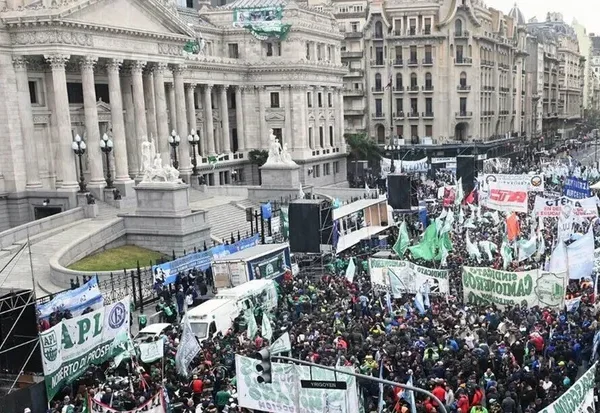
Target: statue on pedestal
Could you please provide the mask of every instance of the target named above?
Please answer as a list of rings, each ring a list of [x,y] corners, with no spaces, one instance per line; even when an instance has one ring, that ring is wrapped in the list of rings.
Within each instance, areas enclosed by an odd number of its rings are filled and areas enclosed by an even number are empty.
[[[156,150],[153,139],[151,142],[144,141],[141,146],[142,156],[143,177],[141,183],[182,183],[182,181],[179,177],[179,171],[175,168],[169,165],[162,165],[162,160],[159,153]]]
[[[286,144],[282,148],[281,144],[274,134],[272,129],[270,129],[269,145],[268,158],[264,165],[269,166],[282,166],[286,165],[293,166],[297,166],[297,164],[293,161]]]

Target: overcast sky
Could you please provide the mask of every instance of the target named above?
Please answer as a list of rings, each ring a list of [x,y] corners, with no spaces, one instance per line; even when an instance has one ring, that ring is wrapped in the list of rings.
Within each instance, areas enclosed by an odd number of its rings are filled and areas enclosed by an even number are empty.
[[[540,21],[545,21],[547,12],[558,12],[562,13],[566,22],[571,24],[575,18],[578,22],[586,27],[588,34],[593,33],[600,34],[600,17],[596,11],[594,5],[598,1],[590,0],[547,0],[543,1],[539,0],[522,0],[517,2],[518,6],[524,14],[526,21],[535,16]],[[483,0],[487,5],[502,11],[507,14],[514,5],[515,0]]]

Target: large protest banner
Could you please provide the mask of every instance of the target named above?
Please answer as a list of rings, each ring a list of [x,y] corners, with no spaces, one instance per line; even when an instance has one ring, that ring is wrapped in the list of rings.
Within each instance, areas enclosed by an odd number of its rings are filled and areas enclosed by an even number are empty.
[[[337,373],[337,381],[346,381],[348,390],[301,389],[300,379],[311,379],[310,367],[272,362],[272,383],[258,383],[256,367],[258,360],[242,356],[236,355],[235,359],[238,396],[238,405],[249,409],[273,412],[316,413],[331,411],[342,413],[353,413],[357,411],[359,402],[355,377]],[[312,380],[335,381],[334,373],[318,368],[312,368]],[[348,369],[341,366],[340,370]]]
[[[382,284],[391,289],[394,298],[399,298],[405,293],[416,293],[423,290],[423,288],[427,283],[429,286],[429,293],[434,294],[449,294],[449,274],[448,270],[441,270],[428,268],[417,265],[411,262],[402,260],[380,259],[373,258],[369,260],[369,267],[372,283],[377,284]]]
[[[73,316],[79,315],[88,308],[96,310],[104,306],[104,300],[98,285],[97,279],[95,276],[83,285],[75,289],[59,293],[50,301],[43,304],[37,305],[38,319],[47,319],[54,311],[62,311],[69,310]]]
[[[566,285],[568,281],[566,273],[554,273],[537,270],[518,272],[512,272],[480,267],[463,267],[462,282],[463,287],[464,301],[470,303],[484,305],[494,304],[500,308],[524,304],[530,308],[536,306],[552,308],[562,308],[564,304]]]
[[[111,358],[117,350],[112,348],[112,341],[122,332],[129,334],[130,322],[130,298],[128,297],[121,301],[86,314],[63,321],[40,334],[40,339],[44,374],[48,398],[49,401],[61,390],[63,386],[84,373],[91,364],[99,364]]]
[[[488,185],[488,191],[485,197],[481,200],[485,200],[483,204],[490,209],[506,212],[527,212],[528,208],[528,188],[524,185],[520,186],[516,185],[507,185],[502,183],[490,182]]]
[[[573,199],[582,199],[590,197],[590,189],[589,184],[587,180],[571,177],[567,178],[563,187],[563,195]]]
[[[593,217],[598,216],[598,209],[596,205],[597,201],[597,197],[592,197],[580,199],[573,199],[563,196],[559,198],[553,199],[537,196],[535,200],[534,212],[537,216],[548,217],[559,217],[563,211],[563,208],[571,208],[573,214],[583,217]]]
[[[144,404],[132,410],[125,411],[112,408],[92,398],[87,399],[89,408],[86,413],[113,413],[117,412],[124,413],[166,413],[167,410],[162,391],[162,390]]]
[[[483,184],[482,189],[488,191],[488,184],[495,184],[500,185],[508,189],[512,189],[526,187],[526,190],[530,192],[544,192],[544,176],[541,174],[530,175],[526,174],[484,174],[482,181]]]
[[[551,404],[542,410],[541,413],[586,413],[595,411],[594,390],[597,361],[570,387],[557,399]]]
[[[259,240],[259,235],[255,234],[254,236],[241,240],[233,244],[227,245],[219,245],[204,251],[189,254],[175,260],[162,264],[151,266],[155,279],[159,278],[162,279],[164,284],[170,284],[175,282],[177,274],[186,272],[193,268],[197,268],[203,271],[210,267],[214,258],[221,258],[257,245]]]

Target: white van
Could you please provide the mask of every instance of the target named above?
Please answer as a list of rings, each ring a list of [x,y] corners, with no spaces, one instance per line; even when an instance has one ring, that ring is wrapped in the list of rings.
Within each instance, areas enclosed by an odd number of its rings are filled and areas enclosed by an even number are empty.
[[[237,318],[240,313],[240,307],[235,300],[229,299],[214,298],[203,303],[198,306],[188,310],[183,319],[188,319],[192,330],[201,343],[209,337],[213,337],[216,333],[220,332],[224,334],[233,326],[233,321]]]
[[[220,290],[215,298],[218,299],[226,299],[233,300],[238,303],[242,312],[248,309],[252,309],[258,307],[262,307],[264,311],[272,311],[276,310],[278,303],[278,296],[275,281],[271,280],[260,279],[258,280],[252,280],[238,286],[232,288]]]

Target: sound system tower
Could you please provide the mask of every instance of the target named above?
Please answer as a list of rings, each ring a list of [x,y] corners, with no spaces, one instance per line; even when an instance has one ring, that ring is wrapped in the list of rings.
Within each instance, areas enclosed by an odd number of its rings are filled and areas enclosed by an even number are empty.
[[[332,244],[333,227],[332,212],[331,204],[323,200],[309,200],[303,199],[291,202],[289,206],[289,240],[291,252],[304,253],[321,253],[321,244]]]
[[[462,186],[465,197],[469,195],[474,188],[474,182],[476,178],[476,173],[475,156],[471,155],[458,155],[457,158],[457,163],[456,176],[457,180],[462,178]]]
[[[418,180],[413,180],[409,175],[399,174],[391,174],[387,176],[388,182],[387,190],[388,196],[388,203],[394,210],[410,210],[412,206],[418,206],[417,190],[418,186]]]

